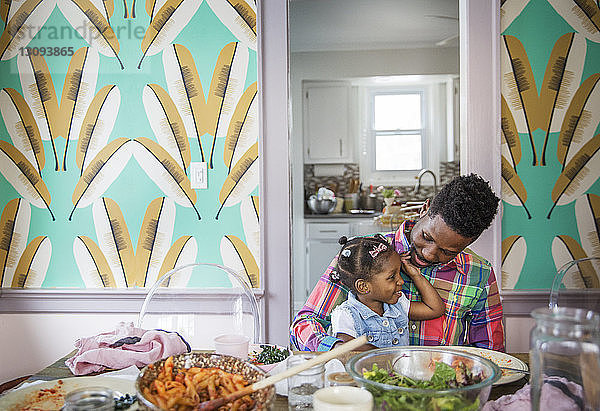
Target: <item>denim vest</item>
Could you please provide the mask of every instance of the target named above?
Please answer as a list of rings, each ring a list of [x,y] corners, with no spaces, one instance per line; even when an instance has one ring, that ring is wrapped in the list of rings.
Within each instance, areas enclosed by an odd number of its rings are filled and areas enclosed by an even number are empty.
[[[350,312],[353,318],[356,334],[357,336],[366,335],[369,343],[379,348],[409,345],[408,320],[408,316],[399,302],[394,305],[383,303],[384,311],[383,316],[380,316],[358,300],[352,292],[350,292],[346,301],[340,305],[340,308],[345,309]]]

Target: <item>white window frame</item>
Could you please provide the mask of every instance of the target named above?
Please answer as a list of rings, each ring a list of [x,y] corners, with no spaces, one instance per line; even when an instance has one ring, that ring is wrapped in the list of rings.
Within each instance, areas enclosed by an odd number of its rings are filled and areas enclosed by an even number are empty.
[[[365,136],[370,150],[365,154],[368,158],[371,179],[367,181],[377,180],[377,182],[394,181],[399,173],[411,177],[422,168],[427,168],[429,163],[428,159],[429,157],[427,148],[429,140],[429,112],[428,108],[431,97],[428,88],[423,86],[418,86],[414,87],[369,88],[368,92],[368,99],[367,103],[368,111],[368,118]],[[421,97],[421,128],[414,130],[386,130],[378,133],[375,129],[375,97],[379,95],[398,95],[401,94],[419,94]],[[416,169],[396,170],[376,170],[376,136],[387,134],[416,134],[415,131],[421,134],[421,167]]]
[[[360,107],[359,112],[360,131],[359,142],[359,161],[361,181],[365,181],[375,185],[405,186],[414,184],[416,176],[423,167],[430,169],[439,176],[439,162],[444,160],[440,155],[440,145],[446,145],[448,113],[452,108],[444,95],[447,91],[447,84],[453,82],[454,75],[432,75],[430,76],[395,76],[389,78],[390,84],[384,86],[374,85],[372,81],[381,82],[381,77],[368,80],[362,79],[352,83],[358,87]],[[373,95],[384,93],[423,93],[422,112],[424,128],[422,143],[422,168],[413,170],[376,171],[374,166],[375,158],[375,143],[371,123],[373,116]]]

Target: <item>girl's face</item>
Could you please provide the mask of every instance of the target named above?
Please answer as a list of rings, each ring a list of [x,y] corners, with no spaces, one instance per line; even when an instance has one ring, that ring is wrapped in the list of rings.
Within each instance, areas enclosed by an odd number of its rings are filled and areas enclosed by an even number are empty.
[[[390,304],[395,304],[402,294],[401,290],[404,283],[400,273],[402,264],[400,257],[396,252],[392,253],[389,253],[388,260],[383,263],[383,267],[380,272],[373,274],[368,282],[369,288],[369,293],[365,296],[373,301],[384,302]]]

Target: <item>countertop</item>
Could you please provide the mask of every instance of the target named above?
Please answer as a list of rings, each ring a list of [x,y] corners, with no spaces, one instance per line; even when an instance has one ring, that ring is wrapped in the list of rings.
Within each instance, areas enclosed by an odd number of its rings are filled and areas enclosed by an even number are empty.
[[[363,219],[374,218],[383,214],[380,212],[373,213],[354,213],[356,214],[348,213],[341,213],[319,214],[315,214],[305,213],[304,216],[305,219]]]

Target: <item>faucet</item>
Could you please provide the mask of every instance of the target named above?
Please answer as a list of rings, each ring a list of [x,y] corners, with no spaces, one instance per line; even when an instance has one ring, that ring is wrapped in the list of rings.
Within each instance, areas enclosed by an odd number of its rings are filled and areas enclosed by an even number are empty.
[[[437,180],[435,175],[433,171],[429,169],[422,169],[419,173],[415,178],[416,180],[417,178],[417,182],[415,185],[413,193],[416,195],[419,191],[421,187],[421,180],[424,175],[428,173],[432,175],[433,178],[434,196],[437,192]]]

